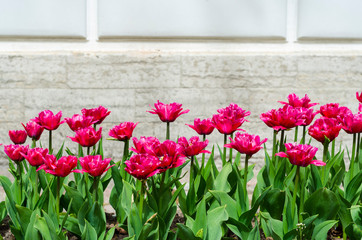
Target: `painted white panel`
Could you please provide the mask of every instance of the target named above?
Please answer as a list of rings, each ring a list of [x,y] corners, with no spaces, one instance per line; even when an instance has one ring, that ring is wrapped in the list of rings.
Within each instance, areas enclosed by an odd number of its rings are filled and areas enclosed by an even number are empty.
[[[98,32],[100,37],[122,37],[133,36],[140,37],[144,36],[159,37],[270,37],[285,38],[286,32],[286,0],[98,0]]]
[[[298,38],[303,38],[345,38],[362,38],[362,0],[299,0]]]
[[[86,37],[86,0],[0,0],[0,36],[26,36],[39,37],[54,36],[77,37]]]

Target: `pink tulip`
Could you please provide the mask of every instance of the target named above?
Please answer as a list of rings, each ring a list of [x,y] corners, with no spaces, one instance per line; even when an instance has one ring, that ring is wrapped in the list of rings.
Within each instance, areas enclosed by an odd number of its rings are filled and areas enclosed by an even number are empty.
[[[287,143],[285,144],[286,150],[286,152],[281,152],[274,154],[277,156],[285,158],[288,158],[291,164],[299,166],[305,167],[311,164],[318,166],[322,166],[326,165],[326,163],[322,161],[318,160],[313,160],[314,157],[318,149],[318,148],[311,146],[307,144]]]
[[[339,107],[339,104],[337,103],[330,103],[320,107],[320,109],[319,113],[323,116],[329,118],[333,118],[337,119],[339,117],[343,117],[343,115],[347,114],[352,113],[351,110],[346,107]]]
[[[311,136],[323,144],[324,143],[326,138],[327,138],[329,142],[333,141],[339,134],[340,131],[342,127],[336,119],[332,118],[327,118],[323,117],[318,119],[309,127],[308,132],[310,136]]]
[[[164,172],[168,169],[172,168],[176,168],[180,166],[185,162],[185,158],[181,153],[181,149],[180,145],[179,145],[173,141],[169,140],[165,140],[159,147],[159,151],[160,157],[159,156],[160,163],[159,165],[160,173]]]
[[[87,128],[81,129],[75,132],[75,137],[72,137],[68,136],[71,140],[80,144],[81,146],[86,147],[91,147],[93,146],[100,140],[101,136],[102,128],[101,128],[96,132],[93,127],[89,127]]]
[[[24,160],[23,154],[26,155],[28,151],[29,147],[29,146],[18,145],[14,145],[10,144],[11,145],[4,145],[4,151],[7,156],[12,160],[16,162],[20,162],[20,161]]]
[[[91,176],[96,177],[100,176],[104,173],[110,168],[115,165],[109,166],[111,159],[111,158],[102,159],[101,155],[92,156],[94,155],[88,155],[90,156],[81,157],[80,156],[79,161],[82,167],[82,170],[76,169],[72,171],[75,172],[82,173],[86,172],[90,174]]]
[[[262,149],[262,145],[267,141],[267,138],[263,139],[265,140],[260,141],[260,137],[257,135],[251,135],[247,133],[243,133],[237,132],[234,141],[231,137],[230,140],[230,144],[225,144],[224,146],[228,148],[232,148],[236,150],[241,153],[245,154],[251,157],[252,155],[256,153],[261,149]]]
[[[362,103],[362,91],[361,93],[357,92],[356,93],[356,97],[359,102]]]
[[[160,162],[158,158],[152,155],[146,154],[136,154],[138,155],[133,155],[130,159],[125,162],[126,167],[125,170],[127,172],[134,177],[140,180],[145,179],[154,175],[160,172],[159,166]]]
[[[226,118],[233,119],[240,119],[245,118],[245,117],[250,115],[250,111],[243,110],[243,109],[236,104],[234,103],[229,103],[231,104],[227,107],[218,109],[217,112],[220,114],[224,114],[222,115]]]
[[[138,123],[128,122],[124,122],[114,127],[109,131],[109,136],[110,136],[120,141],[124,141],[129,140],[132,136],[134,130]]]
[[[195,118],[197,119],[194,119],[194,125],[186,124],[187,125],[193,129],[200,135],[208,135],[212,133],[215,127],[213,126],[212,119],[210,118],[202,120],[199,119],[199,118]]]
[[[54,155],[47,155],[44,159],[44,164],[40,166],[37,170],[38,171],[43,169],[46,172],[59,177],[64,177],[68,176],[71,171],[77,166],[77,157],[73,156],[63,156],[58,161]]]
[[[300,118],[304,120],[304,123],[300,125],[302,126],[306,126],[310,125],[314,118],[318,113],[318,111],[314,112],[313,109],[309,108],[310,109],[301,107],[300,108],[296,108],[300,111],[301,115]]]
[[[289,94],[287,98],[288,98],[288,102],[279,101],[279,103],[286,105],[289,105],[296,108],[298,107],[309,108],[318,104],[319,103],[310,103],[311,100],[309,98],[307,94],[302,98],[300,98],[294,93],[290,94]]]
[[[228,107],[219,109],[217,110],[218,114],[213,115],[212,119],[212,123],[213,125],[220,133],[229,135],[233,133],[238,130],[243,130],[238,128],[246,121],[244,117],[249,116],[251,112],[241,109],[237,104],[231,103]]]
[[[9,132],[9,136],[11,140],[14,144],[21,144],[25,143],[27,136],[27,135],[26,131],[22,130],[10,130]]]
[[[205,142],[200,141],[198,136],[192,136],[188,141],[185,137],[181,137],[178,139],[178,143],[181,147],[181,152],[184,156],[189,157],[191,157],[197,155],[201,153],[211,153],[210,151],[204,150],[208,144],[208,140],[203,141]]]
[[[286,105],[282,108],[277,109],[273,109],[267,112],[260,115],[260,119],[268,126],[272,128],[277,131],[282,130],[291,129],[291,128],[305,124],[305,119],[303,119],[302,113],[296,108],[293,107],[288,105]]]
[[[359,133],[361,133],[362,131],[362,113],[359,113],[355,114],[346,114],[343,116],[338,118],[339,122],[341,123],[342,127],[345,131],[346,132],[350,134]]]
[[[134,148],[131,148],[131,150],[139,154],[149,154],[154,156],[158,156],[160,155],[159,152],[160,142],[157,138],[153,137],[145,137],[143,136],[138,139],[135,137],[132,138],[132,140],[134,144]]]
[[[76,114],[75,114],[70,118],[65,118],[65,120],[68,125],[72,131],[77,131],[77,130],[89,127],[97,121],[93,120],[93,117]]]
[[[48,149],[38,148],[34,148],[28,150],[27,154],[21,154],[29,163],[31,165],[35,167],[39,167],[40,165],[44,164],[45,158],[46,157],[48,153]]]
[[[40,112],[38,116],[32,120],[39,124],[41,126],[48,130],[56,130],[61,124],[65,122],[66,121],[61,121],[62,113],[62,111],[59,111],[55,116],[52,111],[48,110],[43,110],[45,111]]]
[[[161,103],[158,99],[157,103],[154,104],[155,109],[151,109],[151,111],[146,111],[152,114],[157,114],[162,122],[174,122],[180,115],[185,114],[189,112],[189,110],[183,110],[182,105],[183,104],[176,103],[176,102],[168,104]]]
[[[88,117],[92,117],[94,122],[94,124],[101,124],[106,117],[111,113],[108,109],[103,107],[104,106],[99,106],[98,108],[86,109],[85,108],[81,110],[83,116]]]
[[[34,121],[30,120],[26,125],[26,127],[22,122],[22,124],[24,128],[27,133],[28,136],[34,140],[36,140],[36,141],[40,139],[42,132],[43,134],[44,128]]]

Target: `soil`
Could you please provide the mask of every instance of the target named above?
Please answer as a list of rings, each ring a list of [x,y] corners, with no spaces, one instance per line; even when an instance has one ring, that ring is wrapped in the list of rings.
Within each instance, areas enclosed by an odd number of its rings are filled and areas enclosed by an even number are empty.
[[[12,234],[9,225],[10,218],[7,216],[0,225],[0,234],[4,240],[15,240],[15,238]],[[337,229],[332,228],[328,233],[327,240],[335,240],[342,239],[343,231],[339,228],[335,228]],[[129,236],[123,228],[116,227],[114,236],[111,240],[121,240]],[[107,231],[117,225],[117,221],[115,215],[110,213],[106,213],[107,225]],[[177,231],[177,223],[185,223],[183,216],[176,214],[175,218],[171,226],[171,231]],[[76,236],[70,233],[68,233],[69,240],[76,240],[81,239]],[[262,231],[260,231],[261,240],[274,240],[270,237],[265,237]],[[230,240],[231,239],[238,239],[236,235],[231,232],[229,232],[228,236]]]

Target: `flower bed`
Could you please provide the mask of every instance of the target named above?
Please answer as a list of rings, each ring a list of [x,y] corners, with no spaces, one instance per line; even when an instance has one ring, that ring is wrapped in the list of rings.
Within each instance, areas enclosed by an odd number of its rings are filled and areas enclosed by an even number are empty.
[[[107,140],[119,141],[124,145],[123,158],[118,162],[104,156],[103,147],[106,143],[102,136],[102,122],[111,113],[105,108],[83,109],[81,113],[62,120],[62,113],[53,114],[50,110],[41,111],[38,116],[23,125],[25,130],[8,131],[13,144],[3,146],[9,160],[9,170],[16,180],[12,183],[6,176],[0,176],[0,182],[6,193],[6,200],[0,203],[0,221],[7,220],[13,236],[19,239],[111,239],[122,232],[124,239],[179,239],[184,240],[197,239],[261,239],[266,236],[275,239],[325,239],[334,232],[340,233],[344,239],[362,239],[362,158],[360,153],[362,125],[362,94],[357,93],[357,98],[360,102],[359,113],[353,114],[351,110],[333,103],[321,106],[317,112],[313,109],[317,104],[311,103],[307,95],[302,98],[290,93],[287,102],[279,102],[285,106],[261,114],[260,119],[273,130],[272,148],[270,152],[265,146],[266,138],[247,133],[240,128],[250,113],[233,103],[219,110],[209,119],[195,119],[193,125],[187,123],[199,135],[189,138],[181,137],[173,142],[170,137],[170,124],[187,111],[178,103],[165,104],[157,101],[149,112],[157,115],[166,126],[166,140],[162,142],[155,136],[132,138],[133,131],[138,123],[124,122],[110,129]],[[55,151],[52,146],[52,135],[59,126],[66,122],[75,135],[68,137],[78,145],[78,152],[73,152],[63,145]],[[249,159],[264,148],[265,164],[256,176],[258,180],[250,200],[246,185],[253,177],[254,165],[249,165]],[[352,135],[353,143],[351,153],[334,145],[341,129]],[[103,193],[110,183],[114,182],[109,201],[115,212],[115,220],[105,213],[103,207]],[[209,143],[207,136],[216,129],[224,136],[224,146],[213,146],[212,151],[204,150]],[[319,148],[310,145],[309,136],[317,140],[323,148],[323,159],[318,160],[314,157]],[[40,140],[45,129],[49,134],[48,148],[41,147]],[[186,191],[182,170],[189,164],[189,183]],[[218,169],[214,160],[220,156],[223,168]],[[27,137],[32,138],[32,146],[24,146]],[[183,214],[182,222],[176,214],[178,208]],[[286,135],[291,135],[294,141],[286,143]],[[348,168],[344,162],[348,159],[350,163]],[[313,122],[317,114],[323,115]]]

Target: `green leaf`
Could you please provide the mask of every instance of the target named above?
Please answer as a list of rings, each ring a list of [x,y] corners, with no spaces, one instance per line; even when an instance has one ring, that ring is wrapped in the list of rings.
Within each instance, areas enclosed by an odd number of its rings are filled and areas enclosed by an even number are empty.
[[[260,240],[260,237],[259,226],[257,223],[256,225],[249,234],[247,240]]]
[[[286,192],[279,189],[271,189],[266,195],[261,204],[260,203],[261,211],[267,210],[266,211],[270,213],[271,217],[276,219],[280,219],[283,212]]]
[[[199,204],[197,206],[196,216],[194,224],[192,228],[192,231],[196,234],[200,229],[204,229],[204,234],[206,234],[207,219],[206,208],[205,198],[203,198]]]
[[[324,221],[334,219],[338,212],[340,208],[340,205],[336,196],[333,192],[325,188],[320,188],[320,189],[313,193],[306,201],[304,205],[305,210],[310,216],[318,214],[318,218],[315,221],[316,225],[317,225]]]
[[[214,189],[217,190],[225,192],[229,192],[231,189],[230,190],[230,185],[227,180],[229,175],[232,171],[232,167],[230,163],[228,163],[224,165],[221,171],[216,178],[214,183],[215,185]]]
[[[351,215],[354,222],[355,223],[362,228],[362,205],[355,205],[351,207]]]
[[[338,223],[338,221],[332,220],[327,220],[329,221],[325,221],[318,224],[314,229],[312,237],[312,240],[316,240],[325,239],[327,238],[327,234],[330,229],[336,224]]]
[[[182,224],[178,223],[177,224],[178,230],[177,237],[181,240],[202,240],[202,238],[198,237],[195,236],[192,230],[188,227]]]
[[[56,155],[56,159],[57,159],[61,158],[63,154],[64,142],[64,140],[62,144],[62,145],[57,154]]]
[[[6,208],[5,201],[1,201],[3,202],[0,202],[0,224],[7,215],[7,211]]]
[[[314,192],[323,187],[322,183],[321,178],[318,167],[314,165],[310,165],[311,171],[311,179],[310,177],[311,182],[310,189],[311,187],[311,192]]]
[[[16,205],[17,213],[18,211],[19,220],[21,224],[21,228],[23,229],[23,232],[26,232],[27,229],[30,221],[31,216],[33,212],[28,208],[18,205]]]
[[[243,234],[248,233],[250,230],[246,225],[235,219],[231,217],[227,220],[226,224],[229,229],[240,238],[243,239],[244,239]]]
[[[113,227],[109,230],[108,231],[106,235],[105,234],[104,240],[112,240],[113,237],[115,232],[115,227]]]
[[[68,216],[64,224],[64,228],[76,235],[80,237],[82,234],[80,228],[79,229],[80,225],[78,219],[77,219],[72,216]],[[65,216],[61,215],[60,216],[60,220],[63,221]]]
[[[82,239],[85,240],[93,240],[98,239],[97,237],[97,233],[96,231],[86,219],[85,221],[85,225],[84,229],[82,233]]]
[[[41,240],[43,238],[40,235],[39,231],[34,227],[35,223],[36,220],[40,213],[39,209],[37,209],[33,211],[31,217],[30,216],[30,221],[26,230],[24,239],[39,240],[37,239]]]
[[[266,225],[265,225],[271,235],[272,238],[276,240],[280,240],[283,239],[283,222],[279,220],[272,218],[269,213],[265,212],[260,212],[260,215],[262,219],[262,221],[265,221]]]
[[[136,205],[137,204],[133,204],[131,208],[130,213],[128,217],[128,230],[129,236],[133,236],[135,235],[137,240],[141,232],[143,226],[142,221],[140,218],[138,209]]]
[[[226,193],[221,191],[216,191],[210,190],[209,192],[214,196],[221,206],[226,206],[226,210],[228,214],[231,218],[238,219],[239,217],[236,210],[237,206],[236,205],[236,201],[232,198]]]
[[[208,211],[207,214],[207,234],[204,230],[204,236],[206,235],[208,240],[217,240],[221,239],[222,235],[222,228],[221,226],[223,222],[227,221],[229,217],[226,210],[226,206],[221,206]]]
[[[51,239],[57,239],[57,230],[58,226],[53,225],[58,223],[56,222],[55,224],[53,221],[50,217],[46,212],[42,211],[43,217],[39,218],[38,217],[36,223],[35,221],[35,226],[40,232],[41,234],[46,240],[49,233],[51,235]],[[61,229],[58,231],[61,232]]]
[[[358,198],[362,190],[362,171],[361,171],[350,181],[345,191],[345,197],[347,200],[353,204],[356,204],[358,200]]]

